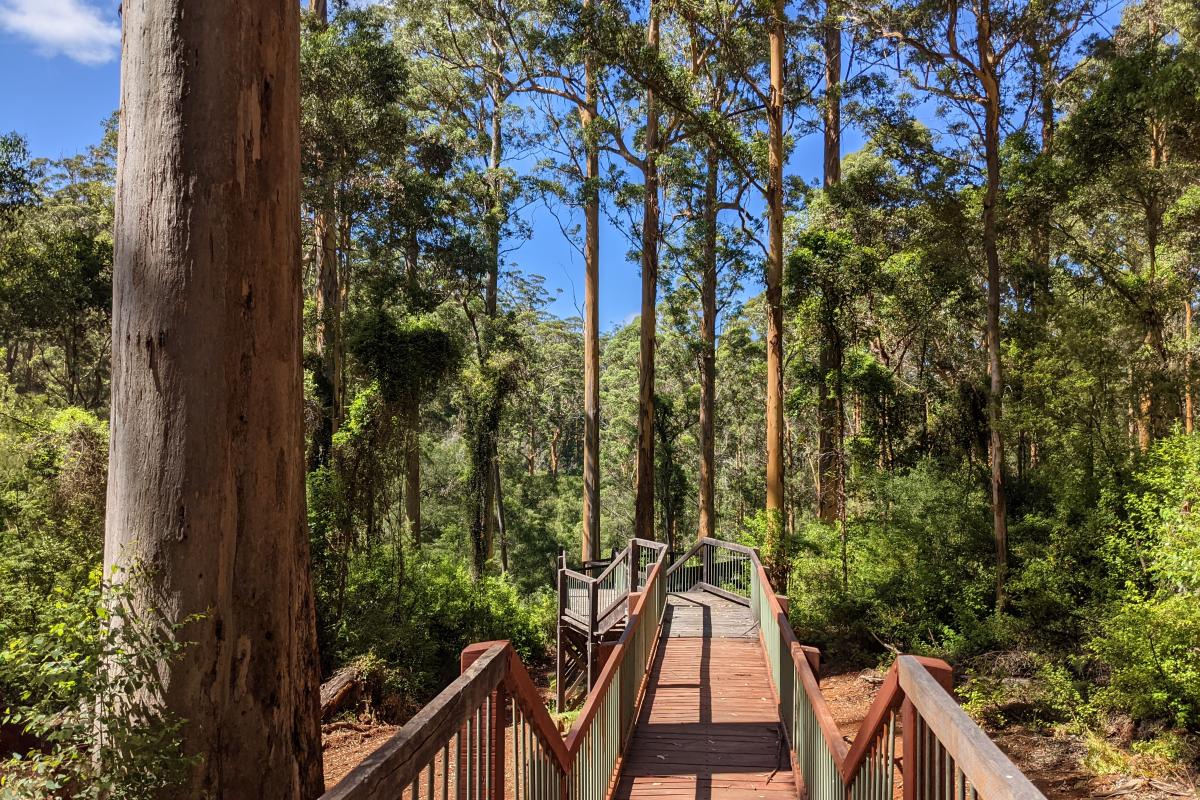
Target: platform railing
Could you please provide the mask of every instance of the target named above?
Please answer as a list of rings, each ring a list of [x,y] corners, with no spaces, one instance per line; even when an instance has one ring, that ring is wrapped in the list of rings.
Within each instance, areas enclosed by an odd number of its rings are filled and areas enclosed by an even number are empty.
[[[629,592],[627,625],[609,655],[572,728],[565,738],[560,734],[520,658],[508,641],[486,642],[470,645],[462,654],[461,675],[383,745],[322,796],[322,800],[504,800],[510,789],[516,800],[605,800],[615,776],[617,764],[633,729],[666,606],[665,546],[649,543],[656,558],[637,591]],[[640,565],[639,544],[633,543],[629,565]]]
[[[752,548],[734,543],[708,538],[701,538],[667,570],[669,592],[707,591],[745,605],[750,597],[754,562],[757,557]]]
[[[819,653],[798,643],[786,614],[786,598],[777,597],[759,557],[752,555],[750,606],[757,620],[783,727],[810,800],[892,800],[899,776],[905,800],[1045,800],[1044,796],[958,705],[950,693],[953,672],[944,661],[901,654],[893,664],[852,744],[847,746],[818,686]]]

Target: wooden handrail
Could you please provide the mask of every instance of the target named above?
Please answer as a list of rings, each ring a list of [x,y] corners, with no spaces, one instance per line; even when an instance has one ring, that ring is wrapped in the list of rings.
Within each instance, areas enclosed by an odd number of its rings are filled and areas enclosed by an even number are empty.
[[[571,569],[569,568],[562,568],[560,571],[567,576],[585,582],[593,582],[595,579],[587,575]]]
[[[894,722],[897,709],[903,710],[906,785],[905,799],[936,795],[943,788],[920,786],[926,794],[918,795],[919,778],[916,760],[918,732],[921,727],[930,731],[960,776],[960,785],[967,781],[978,797],[988,800],[1045,800],[1044,796],[1018,769],[959,706],[952,696],[952,669],[940,659],[900,655],[888,673],[852,743],[847,745],[818,685],[817,672],[810,661],[812,650],[799,644],[785,612],[756,553],[750,551],[759,585],[760,601],[777,626],[780,647],[787,650],[798,682],[817,724],[840,785],[849,797],[868,759],[880,744],[881,736]],[[892,771],[892,762],[885,760],[883,769]],[[768,631],[759,630],[765,646]],[[872,782],[871,791],[879,791],[880,785]],[[728,543],[713,543],[734,550]],[[783,665],[770,665],[773,670]]]
[[[879,735],[888,720],[889,712],[898,710],[905,696],[898,679],[900,659],[896,659],[888,670],[846,756],[840,766],[840,771],[845,782],[850,783],[865,759],[875,738]],[[939,659],[914,656],[904,656],[915,661],[936,681],[945,697],[952,687],[952,671],[947,663]]]
[[[578,750],[612,680],[628,649],[629,642],[641,621],[643,608],[653,588],[661,576],[665,564],[661,558],[653,568],[647,580],[645,591],[639,592],[631,603],[627,626],[607,660],[593,689],[589,693],[585,704],[566,739],[567,748],[573,756]]]
[[[705,546],[705,540],[701,539],[690,548],[681,556],[667,569],[666,573],[667,577],[679,569],[703,547]]]
[[[407,723],[390,739],[366,758],[331,789],[322,795],[322,800],[371,800],[396,797],[396,786],[408,786],[461,726],[468,715],[484,701],[503,681],[509,668],[506,648],[508,643],[491,643],[489,647],[473,664]]]
[[[1044,796],[981,729],[968,717],[919,660],[911,656],[902,655],[897,660],[898,680],[906,698],[920,714],[922,719],[974,787],[981,797],[1017,800],[1045,800]]]
[[[774,591],[763,592],[770,611],[778,624],[781,637],[785,643],[803,687],[811,703],[824,739],[831,753],[840,766],[846,759],[848,747],[822,693],[804,648],[796,638],[787,615]],[[772,587],[764,567],[757,555],[752,551],[751,557],[759,577],[760,585],[770,590]],[[765,636],[765,632],[760,631],[760,636]]]
[[[630,547],[628,546],[620,552],[620,554],[611,559],[608,565],[596,578],[589,579],[597,582],[604,580],[610,573],[614,571],[616,567],[628,560],[630,553]]]

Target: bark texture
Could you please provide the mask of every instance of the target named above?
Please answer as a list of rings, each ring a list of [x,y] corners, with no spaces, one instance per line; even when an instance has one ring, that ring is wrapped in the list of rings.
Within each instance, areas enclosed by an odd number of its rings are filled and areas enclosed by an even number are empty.
[[[770,73],[770,90],[767,109],[769,138],[767,195],[769,238],[766,283],[767,317],[766,486],[766,509],[769,515],[767,548],[775,558],[781,545],[784,508],[784,472],[785,432],[783,408],[783,322],[782,299],[783,261],[783,118],[784,96],[784,3],[780,0],[774,0],[769,45]]]
[[[592,124],[596,118],[596,70],[594,60],[590,55],[585,61],[585,98],[579,111],[581,124],[585,137],[585,238],[584,249],[585,271],[584,360],[584,411],[583,472],[584,483],[582,557],[584,561],[597,561],[600,557],[600,473],[599,469],[600,443],[599,325],[598,304],[599,254],[599,153]],[[554,453],[552,471],[557,473],[557,452]]]
[[[819,360],[821,379],[818,390],[818,515],[823,521],[832,522],[842,517],[844,490],[842,444],[842,401],[840,376],[834,391],[829,387],[829,376],[834,373],[840,375],[842,364],[841,340],[837,329],[823,329]],[[836,7],[831,1],[826,7],[822,43],[824,62],[825,99],[822,111],[824,134],[823,163],[823,186],[827,190],[837,185],[841,179],[840,82],[842,68],[841,29]],[[845,531],[843,527],[842,536],[845,544]]]
[[[656,307],[658,272],[659,203],[659,181],[657,167],[659,140],[659,123],[653,89],[646,89],[646,114],[644,178],[644,198],[641,243],[641,306],[639,352],[639,389],[635,501],[635,531],[637,536],[654,540],[655,516],[655,407]],[[657,10],[652,4],[647,33],[647,46],[656,51],[659,41],[659,23]]]
[[[186,721],[181,732],[185,752],[202,756],[177,797],[316,797],[323,789],[320,741],[318,667],[305,509],[302,410],[299,191],[299,5],[283,0],[244,3],[231,0],[128,0],[124,5],[121,113],[115,232],[112,417],[104,567],[141,565],[149,576],[134,587],[136,606],[177,618],[201,613],[180,635],[192,643],[177,661],[162,665],[162,707]]]
[[[1007,567],[1007,510],[1005,476],[1005,453],[1002,427],[1002,406],[1005,382],[1002,361],[1000,315],[1002,286],[998,242],[997,214],[1000,185],[1000,129],[1001,99],[999,82],[991,40],[990,6],[985,0],[977,16],[978,60],[985,101],[985,135],[986,185],[983,203],[983,242],[987,271],[986,304],[986,331],[989,379],[988,412],[994,543],[996,556],[996,606],[1001,610],[1005,603]]]

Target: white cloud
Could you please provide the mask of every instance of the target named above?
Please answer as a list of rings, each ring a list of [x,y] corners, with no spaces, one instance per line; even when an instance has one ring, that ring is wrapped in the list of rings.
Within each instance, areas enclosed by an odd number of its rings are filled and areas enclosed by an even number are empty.
[[[119,52],[121,35],[119,25],[111,15],[102,12],[86,0],[0,0],[0,28],[30,40],[41,54],[48,56],[63,55],[86,65],[97,65],[113,60]]]

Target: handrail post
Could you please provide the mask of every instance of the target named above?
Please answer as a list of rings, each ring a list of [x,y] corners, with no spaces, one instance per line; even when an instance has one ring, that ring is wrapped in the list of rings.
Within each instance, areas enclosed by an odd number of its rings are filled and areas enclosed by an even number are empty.
[[[589,616],[587,654],[587,677],[589,693],[595,684],[595,664],[596,660],[595,643],[598,621],[597,617],[598,611],[598,592],[599,586],[598,582],[592,582],[588,584],[589,604],[588,618]]]
[[[565,571],[560,569],[558,573],[558,614],[556,628],[556,712],[562,713],[565,702],[564,670],[565,664],[565,656],[563,644],[563,620],[566,608],[566,578]]]
[[[505,800],[506,765],[505,756],[505,733],[507,694],[503,682],[497,688],[492,696],[490,730],[490,745],[491,763],[487,766],[491,771],[490,787],[492,800]]]
[[[701,550],[702,568],[702,582],[711,586],[711,565],[712,559],[711,546],[706,540]]]
[[[901,706],[901,725],[903,733],[903,761],[902,766],[903,788],[903,800],[919,800],[927,794],[927,787],[921,781],[921,762],[925,755],[922,751],[924,744],[918,730],[921,724],[918,711],[909,697],[905,696]],[[945,662],[937,659],[916,657],[922,668],[949,694],[953,687],[953,671]]]
[[[502,748],[504,739],[502,705],[504,701],[503,680],[491,694],[491,718],[490,722],[491,736],[486,745],[494,757],[497,752],[497,734],[499,739],[500,752],[499,761],[484,764],[482,757],[473,752],[471,739],[476,737],[483,747],[483,737],[479,732],[469,735],[466,723],[460,728],[456,768],[458,775],[456,782],[459,800],[466,800],[470,793],[470,788],[463,779],[462,765],[467,763],[467,771],[471,771],[471,762],[477,762],[480,773],[473,778],[482,786],[486,782],[481,770],[491,770],[492,795],[496,800],[503,800],[504,765]],[[496,645],[496,641],[472,643],[462,650],[460,656],[460,673],[465,672],[481,657]],[[485,714],[481,712],[478,717],[480,726],[484,724]]]
[[[918,800],[919,794],[918,778],[919,774],[919,746],[917,730],[918,725],[916,709],[911,700],[905,696],[901,708],[901,724],[903,735],[903,757],[902,766],[903,800]]]
[[[640,547],[637,542],[631,540],[629,544],[629,569],[630,573],[629,584],[629,590],[631,594],[638,590],[638,583],[640,575]]]

